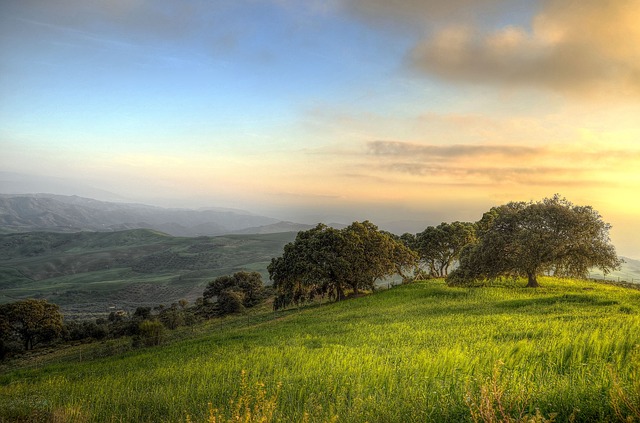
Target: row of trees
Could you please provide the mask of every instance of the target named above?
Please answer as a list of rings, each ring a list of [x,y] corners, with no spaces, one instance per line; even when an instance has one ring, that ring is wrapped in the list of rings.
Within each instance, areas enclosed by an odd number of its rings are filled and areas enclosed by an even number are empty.
[[[194,324],[202,320],[238,312],[257,305],[269,294],[263,285],[261,275],[256,272],[238,272],[230,276],[222,276],[210,282],[204,291],[203,296],[190,305],[187,300],[181,300],[168,306],[161,305],[154,307],[138,307],[132,314],[122,311],[111,312],[108,317],[91,320],[65,322],[58,306],[43,300],[29,299],[0,305],[0,360],[7,355],[31,350],[38,346],[77,341],[98,340],[109,338],[131,337],[133,346],[156,345],[161,342],[165,331]]]
[[[113,312],[106,318],[79,321],[75,320],[65,322],[58,305],[49,303],[45,300],[27,299],[12,303],[0,305],[0,360],[8,354],[13,354],[31,350],[39,346],[52,345],[68,342],[98,340],[128,336],[132,337],[134,346],[144,344],[149,345],[158,343],[165,328],[174,329],[180,326],[192,324],[199,320],[196,307],[187,307],[187,301],[183,300],[168,307],[160,306],[154,308],[148,307],[139,307],[131,315],[123,311]]]
[[[363,289],[373,289],[377,280],[398,273],[406,280],[430,277],[444,277],[449,285],[471,285],[502,277],[527,277],[527,287],[539,287],[537,276],[544,273],[565,277],[586,277],[590,269],[596,267],[607,273],[619,267],[621,263],[609,238],[610,225],[590,206],[577,206],[556,194],[539,202],[513,202],[492,208],[476,223],[462,222],[442,223],[415,234],[406,233],[399,237],[379,230],[370,222],[355,222],[347,228],[339,230],[321,224],[311,230],[299,232],[294,242],[286,245],[282,256],[272,259],[268,269],[276,294],[274,305],[276,309],[326,295],[335,300],[342,300],[348,290],[356,294]],[[406,273],[410,268],[414,271],[410,279]]]

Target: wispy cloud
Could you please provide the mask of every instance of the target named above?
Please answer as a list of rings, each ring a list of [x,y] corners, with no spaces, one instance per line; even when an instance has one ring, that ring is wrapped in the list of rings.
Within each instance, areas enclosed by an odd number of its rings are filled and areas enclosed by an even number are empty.
[[[396,178],[405,175],[414,181],[436,185],[447,185],[484,186],[489,183],[496,185],[515,185],[525,187],[599,187],[616,186],[630,181],[620,180],[620,172],[628,176],[628,169],[637,166],[640,159],[640,150],[625,150],[603,147],[586,149],[579,144],[565,145],[519,146],[515,145],[441,145],[394,141],[373,141],[365,144],[362,154],[362,169],[371,169],[377,178],[387,177],[397,183]]]
[[[523,166],[519,167],[503,167],[486,165],[477,167],[467,167],[398,162],[386,165],[387,171],[405,173],[413,176],[428,177],[432,178],[429,184],[451,185],[454,180],[457,185],[478,186],[484,187],[488,184],[516,184],[526,186],[542,186],[587,187],[610,186],[615,185],[614,182],[591,179],[592,170],[588,168]],[[445,182],[438,182],[439,179],[445,179]]]
[[[375,141],[367,143],[367,147],[370,154],[378,156],[414,157],[439,159],[446,158],[464,158],[494,156],[517,158],[541,154],[543,149],[523,146],[501,145],[465,145],[461,144],[444,146],[440,145],[429,145],[392,141]]]

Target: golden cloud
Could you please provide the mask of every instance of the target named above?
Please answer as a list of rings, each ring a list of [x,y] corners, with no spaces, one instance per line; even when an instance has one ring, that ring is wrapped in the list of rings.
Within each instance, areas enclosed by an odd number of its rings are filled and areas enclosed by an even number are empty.
[[[518,86],[522,85],[540,87],[571,94],[588,94],[608,92],[616,96],[629,95],[636,97],[640,94],[640,0],[588,0],[577,3],[560,0],[550,0],[543,3],[541,11],[531,19],[530,29],[512,25],[490,32],[465,23],[452,24],[428,36],[415,45],[410,54],[410,62],[416,68],[426,73],[448,80]]]
[[[447,146],[394,141],[374,141],[366,144],[365,150],[366,164],[363,168],[375,169],[378,175],[405,175],[415,181],[427,182],[431,185],[465,184],[470,186],[490,183],[501,184],[513,184],[525,186],[594,187],[615,186],[631,181],[633,173],[629,173],[629,169],[635,167],[640,159],[640,150],[623,150],[603,147],[586,149],[579,144],[565,145],[522,146],[510,145],[467,145],[461,144]]]

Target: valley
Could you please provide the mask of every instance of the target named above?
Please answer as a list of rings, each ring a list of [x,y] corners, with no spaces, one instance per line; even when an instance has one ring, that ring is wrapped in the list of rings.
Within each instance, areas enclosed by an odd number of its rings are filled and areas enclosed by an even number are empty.
[[[67,233],[35,232],[0,235],[0,304],[26,298],[43,298],[60,305],[67,318],[101,317],[116,309],[131,311],[140,306],[152,307],[185,299],[191,302],[201,295],[205,284],[216,277],[242,270],[258,271],[268,281],[267,266],[272,258],[280,254],[285,244],[295,239],[295,232],[251,235],[229,235],[213,237],[174,237],[148,228],[114,232],[89,232]]]

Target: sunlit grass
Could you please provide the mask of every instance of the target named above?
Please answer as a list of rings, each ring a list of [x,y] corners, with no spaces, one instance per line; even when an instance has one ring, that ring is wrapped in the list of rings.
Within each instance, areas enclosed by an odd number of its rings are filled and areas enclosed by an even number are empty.
[[[242,386],[261,386],[263,398],[274,401],[273,421],[336,421],[351,422],[473,421],[473,401],[492,401],[486,390],[493,384],[502,390],[500,400],[510,417],[538,415],[547,418],[557,412],[556,421],[609,421],[618,418],[610,397],[617,387],[636,386],[640,354],[640,292],[594,283],[546,278],[541,280],[542,288],[534,290],[514,285],[480,289],[448,288],[439,280],[404,286],[348,301],[274,313],[266,310],[259,315],[231,318],[205,326],[211,330],[199,336],[161,347],[130,351],[122,355],[85,362],[53,364],[34,369],[13,371],[0,376],[0,415],[6,418],[70,413],[92,421],[152,421],[156,422],[209,421],[212,409],[227,419],[243,392]]]

